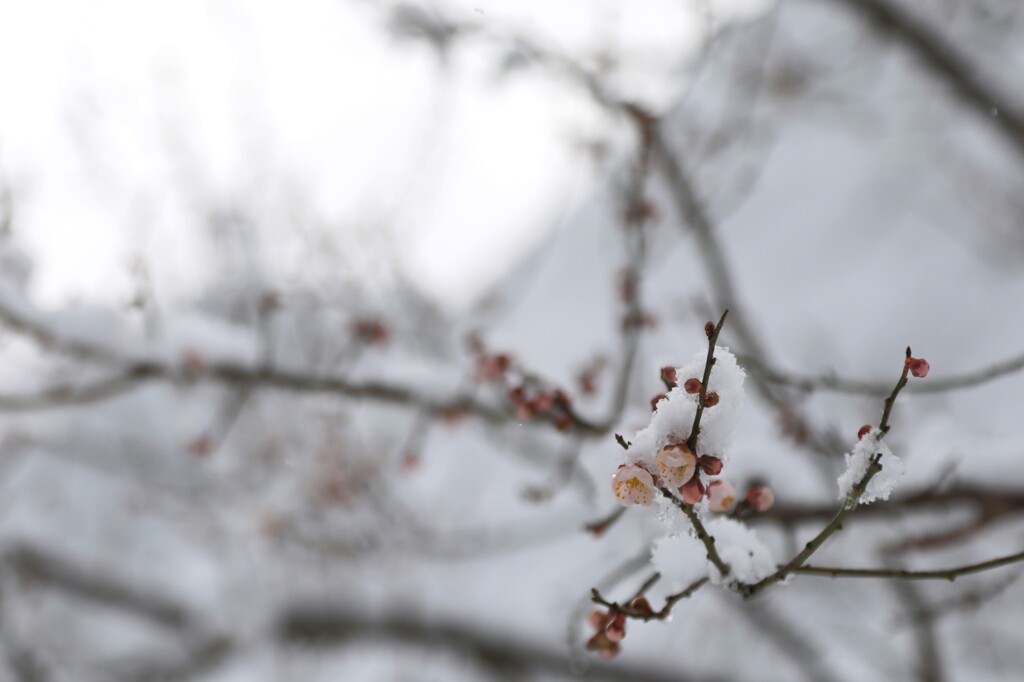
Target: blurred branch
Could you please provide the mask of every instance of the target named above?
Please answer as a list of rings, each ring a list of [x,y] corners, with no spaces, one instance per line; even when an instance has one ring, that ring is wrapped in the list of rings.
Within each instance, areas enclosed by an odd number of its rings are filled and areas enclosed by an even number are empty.
[[[979,119],[999,133],[1020,155],[1024,156],[1024,120],[1006,96],[984,80],[965,54],[953,43],[897,3],[886,0],[832,0],[862,17],[879,36],[896,41],[913,54],[930,73],[950,87],[953,92]]]
[[[272,637],[283,645],[311,645],[319,648],[370,639],[410,644],[434,650],[441,648],[466,655],[501,670],[535,672],[566,677],[614,682],[625,679],[641,682],[678,682],[682,680],[716,680],[724,682],[724,678],[694,678],[647,667],[599,664],[582,673],[573,668],[567,655],[544,647],[515,641],[512,637],[488,633],[476,625],[424,619],[405,613],[373,617],[345,607],[296,605],[284,607],[275,619]],[[139,615],[181,631],[199,622],[199,618],[178,602],[127,585],[108,573],[88,569],[23,543],[9,549],[3,556],[18,574],[91,601]],[[180,661],[162,664],[148,663],[120,679],[154,680],[188,679],[224,662],[239,651],[229,636],[194,637],[199,644],[190,648],[188,657]]]
[[[898,599],[903,603],[905,612],[910,616],[910,623],[914,631],[918,652],[917,678],[921,682],[940,682],[944,679],[942,661],[938,648],[935,615],[921,596],[916,585],[906,581],[893,581],[891,585]]]
[[[461,652],[498,669],[540,673],[587,680],[650,682],[682,682],[724,678],[698,678],[689,675],[664,671],[651,667],[594,663],[584,672],[570,666],[570,660],[565,654],[517,641],[507,636],[488,633],[483,628],[436,620],[424,620],[408,615],[369,618],[340,607],[310,607],[289,609],[278,622],[277,637],[284,644],[304,644],[318,648],[369,639],[379,639],[435,649],[441,647]]]
[[[875,396],[885,395],[890,389],[884,382],[867,381],[838,376],[830,373],[817,376],[807,376],[766,366],[760,358],[752,356],[744,356],[740,358],[746,368],[769,382],[787,386],[806,392],[828,391]],[[974,387],[1005,376],[1024,370],[1024,353],[983,368],[966,373],[939,378],[922,383],[917,383],[907,388],[910,393],[939,393]]]
[[[763,634],[765,638],[775,643],[779,650],[801,668],[807,678],[813,682],[831,682],[837,679],[824,663],[825,657],[810,642],[807,636],[799,632],[779,614],[770,610],[763,602],[740,602],[732,601],[733,607],[751,621],[757,632]]]

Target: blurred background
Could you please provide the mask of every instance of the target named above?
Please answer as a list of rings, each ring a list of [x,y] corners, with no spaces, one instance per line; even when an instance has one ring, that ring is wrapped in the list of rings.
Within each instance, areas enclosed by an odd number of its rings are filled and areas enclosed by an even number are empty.
[[[1022,550],[1024,487],[1019,409],[1024,367],[1024,92],[1024,8],[1005,0],[468,0],[396,2],[374,0],[0,3],[0,680],[515,680],[1009,680],[1022,676],[1020,568],[1009,566],[950,583],[798,577],[754,600],[710,588],[677,605],[670,622],[630,623],[622,654],[610,662],[586,651],[591,587],[623,601],[650,575],[650,548],[667,526],[647,509],[618,514],[608,481],[622,457],[614,433],[629,438],[649,420],[662,365],[682,365],[707,345],[703,324],[731,310],[721,339],[747,371],[747,403],[725,476],[740,490],[770,484],[776,507],[747,520],[781,563],[818,531],[837,509],[836,479],[863,423],[876,423],[909,344],[933,369],[899,398],[888,443],[908,467],[895,498],[860,509],[817,557],[823,565],[928,569],[966,564]],[[696,574],[664,577],[648,594],[658,604]]]

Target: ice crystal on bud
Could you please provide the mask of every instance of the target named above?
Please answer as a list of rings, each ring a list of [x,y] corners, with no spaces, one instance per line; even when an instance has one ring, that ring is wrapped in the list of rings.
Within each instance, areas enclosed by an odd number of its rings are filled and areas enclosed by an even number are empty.
[[[839,493],[838,500],[848,500],[854,488],[865,476],[871,464],[871,460],[875,455],[880,455],[879,463],[882,469],[873,476],[859,500],[859,503],[866,504],[879,499],[886,500],[904,474],[905,467],[901,459],[892,453],[882,439],[882,432],[878,429],[872,429],[869,433],[863,436],[854,447],[852,452],[846,454],[846,471],[838,478]]]
[[[686,445],[681,443],[667,446],[658,453],[656,460],[658,474],[667,486],[677,488],[688,482],[695,474],[697,463],[696,457]]]
[[[652,475],[645,468],[635,465],[622,465],[615,473],[612,478],[612,488],[617,499],[623,506],[648,505],[652,504],[655,498],[655,489]]]
[[[709,484],[707,488],[707,494],[709,501],[709,507],[712,511],[719,512],[725,512],[732,506],[736,498],[734,489],[732,485],[726,481],[716,480]]]

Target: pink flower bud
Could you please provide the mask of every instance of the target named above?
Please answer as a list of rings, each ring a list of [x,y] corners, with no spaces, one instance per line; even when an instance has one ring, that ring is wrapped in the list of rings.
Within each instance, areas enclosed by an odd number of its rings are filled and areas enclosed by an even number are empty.
[[[531,406],[536,413],[546,413],[550,411],[554,403],[552,395],[545,392],[541,392],[531,400]]]
[[[774,504],[774,495],[772,490],[766,486],[754,486],[747,491],[746,497],[746,501],[754,511],[761,512],[768,511]]]
[[[906,365],[914,377],[921,378],[926,377],[930,369],[930,365],[927,360],[920,358],[915,358],[911,357],[906,360]]]
[[[661,369],[660,374],[662,381],[669,387],[675,387],[677,383],[677,369],[671,366],[666,366]]]
[[[859,429],[857,434],[858,440],[863,439],[863,437],[870,433],[873,427],[869,424],[865,424]]]
[[[657,395],[652,398],[650,403],[652,411],[656,410],[659,403],[663,400],[667,398],[667,395],[663,393]]]
[[[604,632],[606,636],[611,642],[616,643],[620,642],[625,636],[625,627],[626,619],[623,614],[617,614],[606,627]]]
[[[636,615],[648,616],[653,615],[654,611],[646,597],[641,596],[632,600],[629,605],[631,612]]]
[[[653,478],[649,472],[637,465],[623,465],[613,474],[612,481],[613,491],[618,501],[624,506],[643,505],[651,505],[655,498],[655,490]]]
[[[707,488],[707,494],[709,501],[709,507],[712,511],[721,512],[725,512],[735,501],[735,492],[733,486],[726,481],[718,480],[709,484]]]
[[[696,378],[691,378],[686,380],[684,384],[684,389],[687,393],[692,394],[697,394],[701,389],[702,385],[701,381]]]
[[[658,453],[656,460],[658,474],[668,487],[677,488],[688,482],[695,474],[697,463],[696,457],[686,445],[681,443],[667,446]]]
[[[698,476],[694,476],[685,484],[678,489],[685,502],[692,505],[697,504],[702,500],[705,494],[705,488]]]
[[[600,656],[606,660],[612,659],[621,652],[621,647],[618,642],[614,642],[607,636],[606,632],[602,631],[596,634],[588,640],[586,648],[591,651],[596,651]]]
[[[715,328],[715,324],[709,321],[705,325],[704,330],[707,337],[710,338],[714,332]]]
[[[568,431],[572,427],[573,423],[572,417],[568,414],[563,412],[559,414],[555,417],[553,422],[556,429],[562,432]]]
[[[593,610],[588,615],[588,623],[594,630],[599,632],[603,630],[609,622],[610,618],[610,614],[604,611],[598,610]]]
[[[700,466],[703,472],[708,475],[713,476],[720,474],[723,467],[723,463],[721,459],[712,455],[704,455],[700,457]]]
[[[710,392],[705,395],[704,402],[704,407],[708,408],[713,407],[719,403],[719,395],[715,392]]]

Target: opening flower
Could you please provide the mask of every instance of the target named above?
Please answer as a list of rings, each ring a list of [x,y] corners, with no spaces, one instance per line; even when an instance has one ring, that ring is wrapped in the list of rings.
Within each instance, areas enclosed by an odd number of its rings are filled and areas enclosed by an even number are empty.
[[[622,465],[612,476],[612,489],[618,501],[624,506],[643,505],[651,505],[655,498],[655,487],[652,475],[643,468],[637,465]]]
[[[725,512],[734,503],[736,498],[734,489],[732,485],[726,481],[718,480],[709,484],[707,488],[707,494],[709,501],[709,506],[712,511],[721,512]]]
[[[674,444],[665,447],[657,455],[656,462],[658,473],[667,486],[677,488],[688,482],[695,475],[697,460],[692,451],[684,444]]]

